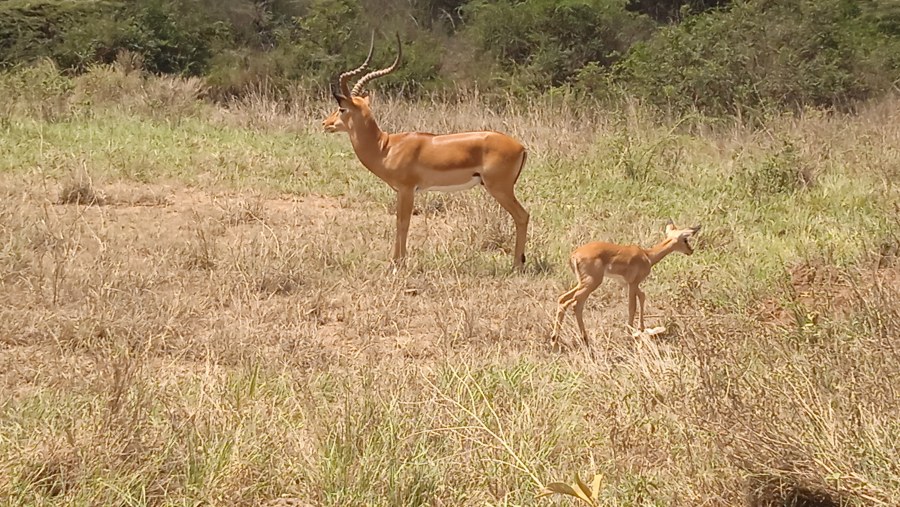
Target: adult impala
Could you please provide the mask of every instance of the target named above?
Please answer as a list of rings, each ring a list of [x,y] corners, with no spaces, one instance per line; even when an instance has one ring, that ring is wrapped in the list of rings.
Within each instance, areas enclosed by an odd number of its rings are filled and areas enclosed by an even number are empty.
[[[426,191],[450,192],[468,189],[480,184],[512,217],[516,230],[514,257],[514,268],[522,270],[525,260],[525,247],[529,215],[515,196],[514,188],[526,160],[526,150],[522,144],[508,136],[494,131],[480,131],[441,135],[413,132],[389,134],[380,129],[371,111],[369,94],[362,93],[366,84],[397,69],[401,61],[402,49],[400,38],[397,34],[397,55],[392,66],[366,74],[349,90],[348,80],[365,71],[371,59],[375,36],[370,46],[369,55],[361,66],[340,76],[338,89],[332,92],[340,107],[323,121],[325,132],[348,132],[356,156],[365,167],[397,191],[396,230],[392,259],[396,264],[406,256],[407,236],[416,193]]]
[[[567,309],[574,305],[574,312],[584,345],[588,345],[588,337],[583,320],[583,310],[585,302],[590,295],[603,281],[605,276],[610,275],[622,278],[629,287],[628,302],[628,326],[633,327],[637,304],[640,303],[639,330],[644,331],[644,311],[645,295],[638,285],[650,274],[652,267],[672,252],[680,252],[690,256],[694,250],[687,241],[700,230],[699,226],[679,230],[670,219],[665,228],[665,240],[647,249],[636,245],[621,245],[602,242],[592,242],[579,247],[571,254],[570,265],[578,281],[576,286],[560,296],[556,320],[551,337],[552,343],[557,341],[560,327]]]

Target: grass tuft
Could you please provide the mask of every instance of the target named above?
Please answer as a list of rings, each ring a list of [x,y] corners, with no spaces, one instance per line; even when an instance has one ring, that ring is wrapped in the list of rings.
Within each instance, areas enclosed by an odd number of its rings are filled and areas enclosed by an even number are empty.
[[[837,507],[847,505],[853,505],[859,501],[843,496],[837,495],[825,488],[799,484],[793,481],[777,477],[766,479],[755,479],[755,485],[749,488],[746,497],[745,504],[749,507],[783,507],[787,506],[802,507]]]
[[[89,177],[84,175],[71,178],[64,182],[58,193],[57,204],[103,205],[107,199],[94,187],[93,182]]]

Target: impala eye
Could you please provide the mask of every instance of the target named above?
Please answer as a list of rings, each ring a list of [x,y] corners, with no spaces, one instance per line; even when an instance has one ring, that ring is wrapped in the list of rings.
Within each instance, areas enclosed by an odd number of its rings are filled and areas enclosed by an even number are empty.
[[[343,114],[347,112],[347,109],[345,108],[340,108],[338,109],[339,113]]]

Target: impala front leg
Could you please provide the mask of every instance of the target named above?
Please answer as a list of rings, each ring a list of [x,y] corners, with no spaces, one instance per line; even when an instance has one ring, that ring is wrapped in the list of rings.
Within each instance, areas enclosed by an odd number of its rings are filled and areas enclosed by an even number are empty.
[[[636,312],[637,302],[637,295],[639,290],[636,284],[629,285],[628,302],[628,324],[629,328],[634,328],[634,320]]]
[[[642,332],[645,328],[644,317],[645,294],[638,286],[637,290],[637,294],[639,305],[639,323],[640,329]]]
[[[406,248],[408,232],[414,204],[414,189],[410,188],[400,188],[397,193],[396,213],[397,219],[395,240],[392,259],[393,263],[400,263],[406,256]]]

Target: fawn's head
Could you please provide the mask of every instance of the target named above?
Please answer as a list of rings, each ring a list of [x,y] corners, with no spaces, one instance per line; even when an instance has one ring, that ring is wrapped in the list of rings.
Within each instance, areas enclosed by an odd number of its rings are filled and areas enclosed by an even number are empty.
[[[694,236],[700,229],[699,225],[693,227],[682,229],[677,228],[673,222],[669,220],[665,228],[665,232],[667,240],[675,241],[674,250],[690,256],[694,251],[688,240]]]
[[[342,73],[339,78],[338,86],[332,88],[332,93],[338,104],[338,109],[329,115],[323,122],[323,128],[327,133],[340,132],[349,132],[353,126],[365,124],[372,116],[370,107],[371,95],[363,89],[368,82],[391,73],[399,67],[402,54],[402,47],[399,34],[397,34],[398,53],[393,64],[389,67],[366,74],[350,89],[348,83],[350,79],[364,72],[371,60],[374,48],[374,31],[368,56],[361,66],[353,70]]]

